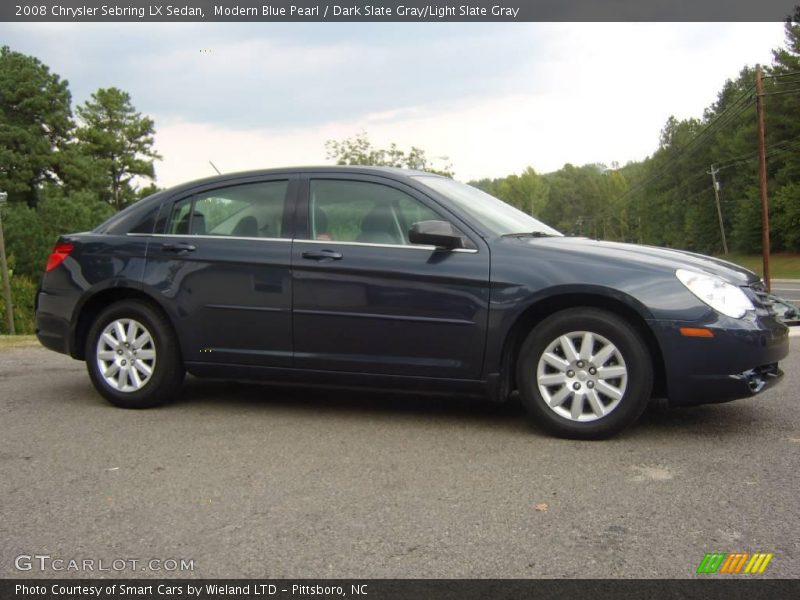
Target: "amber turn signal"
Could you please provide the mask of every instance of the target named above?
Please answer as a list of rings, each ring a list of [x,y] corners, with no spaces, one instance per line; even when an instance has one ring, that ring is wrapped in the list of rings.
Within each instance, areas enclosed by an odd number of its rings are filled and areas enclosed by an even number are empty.
[[[680,330],[681,335],[687,337],[692,337],[713,338],[714,336],[713,332],[707,328],[703,328],[681,327]]]

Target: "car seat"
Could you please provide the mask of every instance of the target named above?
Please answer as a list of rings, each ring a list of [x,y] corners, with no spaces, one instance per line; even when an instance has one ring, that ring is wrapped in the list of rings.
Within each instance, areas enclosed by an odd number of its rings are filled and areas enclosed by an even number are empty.
[[[246,216],[241,219],[234,228],[231,235],[238,237],[259,237],[259,232],[257,219],[251,215],[250,216]]]
[[[390,205],[386,204],[378,204],[361,220],[361,232],[355,241],[369,243],[402,244],[404,243],[398,233],[396,222]]]

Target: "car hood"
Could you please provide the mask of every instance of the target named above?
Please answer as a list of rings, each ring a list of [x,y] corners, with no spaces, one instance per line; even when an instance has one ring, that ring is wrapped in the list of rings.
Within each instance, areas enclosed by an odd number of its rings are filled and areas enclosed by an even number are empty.
[[[577,255],[583,255],[587,260],[592,258],[621,263],[635,264],[662,270],[675,270],[680,268],[708,273],[719,277],[737,286],[748,285],[761,280],[756,274],[740,266],[724,260],[686,251],[626,243],[602,241],[586,238],[566,237],[555,237],[523,238],[530,247],[547,247],[560,252],[567,252]]]

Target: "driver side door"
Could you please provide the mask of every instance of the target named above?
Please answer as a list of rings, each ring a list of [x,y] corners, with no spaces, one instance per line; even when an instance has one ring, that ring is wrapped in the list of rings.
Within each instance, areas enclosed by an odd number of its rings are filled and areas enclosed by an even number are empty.
[[[455,220],[418,191],[397,181],[371,176],[325,174],[304,176],[298,200],[297,233],[292,249],[293,305],[293,334],[295,367],[328,371],[466,379],[479,380],[481,375],[487,323],[489,296],[489,252],[477,234],[463,235],[468,247],[446,252],[430,246],[410,244],[407,231],[414,222],[425,220]]]

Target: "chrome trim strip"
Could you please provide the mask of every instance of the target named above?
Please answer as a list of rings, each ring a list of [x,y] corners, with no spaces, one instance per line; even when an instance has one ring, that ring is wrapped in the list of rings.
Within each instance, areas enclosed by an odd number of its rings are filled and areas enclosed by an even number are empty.
[[[436,250],[435,246],[427,245],[387,244],[343,241],[325,240],[314,240],[281,238],[249,237],[218,235],[220,236],[206,235],[166,234],[127,233],[126,236],[137,237],[146,237],[169,238],[226,240],[241,240],[275,242],[290,242],[329,245],[336,245],[406,249],[423,250],[431,252]],[[458,248],[448,251],[455,253],[462,253],[477,254],[479,250],[466,248]]]
[[[246,237],[219,235],[220,236],[210,235],[197,235],[175,234],[157,234],[135,233],[127,233],[126,236],[141,237],[175,238],[188,239],[202,239],[225,240],[239,240],[260,241],[283,242],[292,242],[293,240],[289,238]]]
[[[295,239],[295,243],[304,243],[328,245],[339,245],[354,246],[375,247],[386,248],[409,249],[423,250],[430,251],[435,251],[437,247],[430,245],[423,245],[417,244],[413,245],[403,244],[386,244],[359,242],[328,240],[317,240]],[[457,248],[449,251],[451,252],[468,253],[478,253],[477,249]]]

